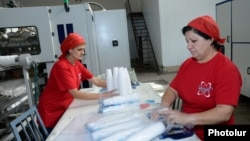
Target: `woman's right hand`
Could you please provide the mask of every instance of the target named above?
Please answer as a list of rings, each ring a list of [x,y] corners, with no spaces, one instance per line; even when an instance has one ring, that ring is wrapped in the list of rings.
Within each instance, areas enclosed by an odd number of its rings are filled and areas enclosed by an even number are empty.
[[[155,121],[156,120],[162,120],[166,117],[165,116],[163,113],[166,111],[167,111],[171,109],[169,106],[161,105],[163,104],[160,105],[156,108],[152,110],[151,115],[151,119]]]

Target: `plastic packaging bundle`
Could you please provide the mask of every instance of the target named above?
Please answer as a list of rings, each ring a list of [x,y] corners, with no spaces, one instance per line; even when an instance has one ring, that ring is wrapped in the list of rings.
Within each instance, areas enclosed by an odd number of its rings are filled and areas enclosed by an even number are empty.
[[[107,87],[107,91],[110,91],[114,89],[113,77],[112,70],[111,69],[107,69],[106,71],[106,75]]]
[[[107,137],[102,140],[103,141],[125,141],[126,139],[127,138],[135,133],[139,132],[141,130],[147,126],[145,125],[141,125],[133,128],[131,128],[118,132],[115,133],[110,136]]]
[[[126,95],[121,95],[109,98],[103,99],[100,100],[100,104],[99,111],[100,113],[113,112],[124,112],[134,110],[139,110],[140,108],[140,103],[139,105],[140,99],[140,98],[138,94],[130,94]]]
[[[165,112],[169,110],[173,110],[169,107],[164,106],[160,105],[158,105],[149,113],[148,114],[149,119],[153,120],[154,121],[161,121],[165,126],[165,130],[158,138],[159,140],[163,140],[167,138],[176,139],[180,139],[190,137],[195,133],[192,130],[192,129],[194,126],[190,124],[186,125],[175,124],[173,123],[168,123],[166,119],[166,115],[162,114]]]
[[[132,94],[132,89],[131,82],[127,68],[120,67],[118,71],[118,80],[119,94],[121,95]]]
[[[136,133],[127,138],[126,141],[137,141],[135,140],[142,141],[149,141],[163,133],[165,131],[165,127],[163,123],[160,121],[154,121],[156,122],[149,123],[148,126],[147,126],[140,131],[139,131]]]
[[[103,107],[99,109],[100,111],[98,112],[102,113],[113,112],[113,113],[116,112],[125,112],[139,110],[140,108],[140,107],[139,103],[124,103],[126,104],[122,104],[111,106]]]
[[[127,68],[121,67],[115,67],[112,69],[106,69],[106,76],[107,86],[107,90],[110,91],[114,89],[116,89],[120,95],[131,94],[132,94],[132,89],[130,77],[128,72]],[[113,73],[112,71],[113,69]]]
[[[116,132],[118,132],[128,129],[132,129],[138,126],[142,125],[142,124],[141,120],[137,119],[133,119],[135,120],[131,120],[126,122],[122,122],[118,124],[115,124],[111,126],[92,132],[92,136],[94,141],[98,141],[111,135]]]
[[[124,116],[117,117],[117,116],[114,118],[105,118],[98,121],[98,120],[94,122],[87,124],[86,126],[90,132],[92,132],[102,129],[112,126],[117,125],[115,124],[120,124],[125,122],[129,122],[137,119],[136,117],[132,116],[128,116],[124,115]]]
[[[90,130],[92,130],[92,128],[98,128],[95,126],[101,126],[106,123],[109,123],[110,121],[114,121],[114,120],[126,117],[132,115],[129,113],[122,113],[118,114],[102,114],[101,117],[95,117],[91,118],[91,119],[86,125],[86,127]]]
[[[138,140],[149,141],[153,139],[153,138],[157,138],[160,134],[164,133],[165,129],[165,128],[164,124],[160,121],[153,121],[148,118],[147,113],[138,110],[136,113],[128,112],[121,114],[102,114],[102,116],[97,119],[95,118],[91,118],[92,120],[87,123],[86,127],[90,134],[93,141],[123,141]]]
[[[113,83],[114,89],[119,90],[118,81],[118,67],[114,67],[113,70]]]
[[[139,102],[140,98],[138,94],[134,93],[136,94],[122,95],[113,97],[105,99],[102,100],[103,107],[104,106],[109,106],[123,104],[130,103]]]

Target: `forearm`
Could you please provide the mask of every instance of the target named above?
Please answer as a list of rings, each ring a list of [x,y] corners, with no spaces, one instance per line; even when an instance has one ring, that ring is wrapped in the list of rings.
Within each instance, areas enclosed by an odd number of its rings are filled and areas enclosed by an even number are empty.
[[[84,100],[97,100],[102,98],[103,99],[115,96],[116,96],[118,95],[114,93],[114,91],[105,92],[101,93],[93,93],[78,91],[77,89],[73,89],[68,91],[71,93],[74,98]]]
[[[101,79],[98,79],[98,81],[96,85],[100,87],[105,87],[103,88],[107,87],[106,81]]]
[[[91,93],[79,91],[75,89],[71,90],[68,91],[72,94],[72,95],[74,98],[84,100],[96,100],[100,98],[100,95],[97,93]]]
[[[164,93],[163,97],[162,95],[161,105],[163,106],[167,106],[168,107],[172,106],[172,105],[175,100],[177,96],[176,92],[171,88],[169,86]]]
[[[187,122],[192,124],[195,125],[204,125],[215,124],[219,124],[225,122],[227,122],[230,118],[234,110],[234,107],[229,105],[219,105],[214,108],[203,112],[197,113],[189,114],[187,118]]]
[[[99,87],[103,87],[106,88],[107,86],[107,85],[106,81],[95,77],[92,78],[88,80],[90,81],[90,82],[95,85]]]

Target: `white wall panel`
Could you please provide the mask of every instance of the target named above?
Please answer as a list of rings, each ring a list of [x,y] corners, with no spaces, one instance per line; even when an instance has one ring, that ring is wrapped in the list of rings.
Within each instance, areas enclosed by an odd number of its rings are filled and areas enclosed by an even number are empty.
[[[123,8],[119,10],[95,11],[94,14],[94,19],[96,31],[97,42],[100,71],[101,73],[105,73],[107,69],[115,67],[122,67],[131,68],[130,59],[129,49],[127,25],[126,12]],[[113,41],[117,41],[118,45],[116,46],[112,44]]]
[[[157,62],[164,67],[175,66],[180,65],[186,58],[190,56],[189,52],[186,48],[186,43],[184,37],[181,32],[182,27],[186,25],[189,21],[198,16],[207,14],[213,16],[215,19],[215,4],[223,0],[211,0],[207,1],[195,0],[159,0],[155,1],[149,0],[142,0],[142,8],[144,13],[151,37],[152,42],[154,47],[156,51],[157,60],[162,60]],[[159,21],[155,20],[159,19]]]
[[[250,31],[249,24],[250,19],[249,12],[250,1],[248,0],[239,0],[237,1],[233,1],[232,4],[232,34],[233,32],[232,38],[232,42],[248,42],[250,41],[250,37],[249,35]],[[242,18],[243,17],[245,18]]]
[[[146,21],[147,26],[150,36],[153,46],[156,57],[157,62],[160,67],[162,63],[162,45],[163,47],[161,40],[162,39],[161,36],[160,20],[159,8],[160,10],[158,1],[152,0],[143,0],[143,11],[144,17]]]

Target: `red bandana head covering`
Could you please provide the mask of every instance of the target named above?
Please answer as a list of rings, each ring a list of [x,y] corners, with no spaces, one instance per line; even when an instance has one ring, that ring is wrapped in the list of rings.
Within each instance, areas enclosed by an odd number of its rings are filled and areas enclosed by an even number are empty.
[[[76,33],[70,33],[63,41],[60,48],[61,48],[62,55],[59,58],[65,57],[67,54],[68,50],[72,49],[79,45],[85,44],[86,43],[84,38],[80,35]]]
[[[188,26],[189,26],[198,30],[208,35],[213,38],[216,42],[223,44],[225,41],[225,39],[220,38],[220,33],[219,28],[217,24],[213,18],[207,15],[199,17],[198,17],[194,19],[189,23],[188,22]]]

